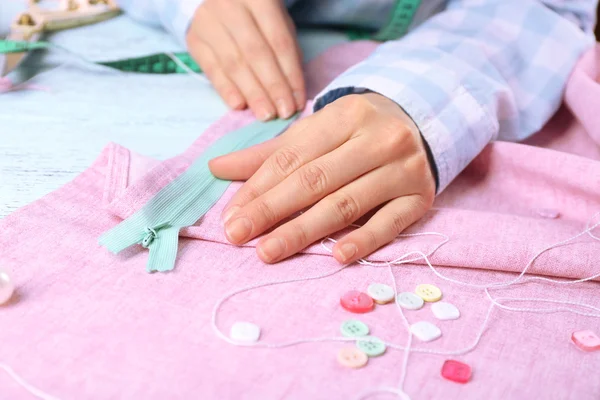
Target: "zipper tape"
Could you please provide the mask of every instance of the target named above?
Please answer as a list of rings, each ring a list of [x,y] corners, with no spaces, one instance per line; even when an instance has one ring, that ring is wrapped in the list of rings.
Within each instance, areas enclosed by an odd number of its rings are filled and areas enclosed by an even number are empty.
[[[174,268],[177,255],[179,232],[182,228],[195,224],[221,197],[231,182],[214,177],[207,166],[210,159],[261,143],[276,136],[287,128],[299,115],[299,113],[286,120],[279,119],[266,122],[256,121],[244,127],[231,132],[222,137],[204,151],[187,170],[162,189],[139,210],[100,237],[99,243],[115,254],[137,243],[150,250],[147,265],[147,272],[168,271]]]
[[[104,66],[126,72],[158,74],[188,73],[188,71],[179,64],[182,64],[194,72],[201,73],[201,69],[188,52],[180,52],[171,54],[159,53],[139,57],[108,61],[92,61],[62,47],[44,41],[30,42],[20,41],[0,40],[0,54],[24,52],[43,49],[60,49],[78,57],[86,62]],[[350,40],[358,40],[369,39],[379,41],[395,40],[406,34],[420,5],[421,0],[396,0],[388,21],[384,27],[374,34],[370,31],[360,30],[345,30]]]

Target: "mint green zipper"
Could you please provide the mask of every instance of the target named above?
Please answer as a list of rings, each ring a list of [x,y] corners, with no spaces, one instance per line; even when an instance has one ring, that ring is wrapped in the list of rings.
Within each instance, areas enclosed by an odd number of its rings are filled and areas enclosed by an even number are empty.
[[[131,246],[138,244],[149,249],[147,271],[168,271],[174,269],[177,252],[179,233],[182,228],[193,225],[218,201],[231,182],[214,177],[208,167],[208,161],[216,157],[249,147],[275,137],[289,126],[298,116],[298,114],[287,120],[275,120],[267,122],[254,122],[222,137],[209,147],[188,169],[149,200],[144,207],[112,229],[104,233],[99,239],[99,243],[115,254]]]

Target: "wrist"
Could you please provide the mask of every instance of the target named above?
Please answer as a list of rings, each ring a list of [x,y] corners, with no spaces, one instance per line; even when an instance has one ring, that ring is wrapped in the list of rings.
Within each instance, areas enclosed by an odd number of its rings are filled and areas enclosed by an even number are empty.
[[[426,155],[428,164],[430,168],[431,174],[435,187],[435,193],[438,193],[439,185],[438,170],[430,146],[421,133],[418,127],[414,121],[410,116],[399,104],[385,96],[375,92],[365,89],[362,93],[358,93],[368,98],[373,104],[384,104],[386,108],[393,109],[394,114],[410,129],[414,136],[422,145],[422,150]]]

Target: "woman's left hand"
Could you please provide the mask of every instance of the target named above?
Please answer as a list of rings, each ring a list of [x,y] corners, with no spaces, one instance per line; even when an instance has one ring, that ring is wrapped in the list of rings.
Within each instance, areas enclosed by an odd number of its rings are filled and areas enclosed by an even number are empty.
[[[318,112],[301,120],[280,136],[262,144],[211,160],[210,165],[211,172],[219,178],[233,180],[247,180],[226,207],[222,215],[228,240],[234,244],[242,244],[258,236],[293,214],[310,206],[307,211],[264,236],[257,244],[257,253],[264,262],[273,263],[297,253],[312,243],[346,227],[368,212],[383,205],[366,224],[343,237],[333,248],[333,255],[341,263],[346,264],[366,256],[394,239],[407,227],[422,217],[431,206],[435,195],[435,182],[420,133],[412,121],[396,103],[377,93],[343,96]]]

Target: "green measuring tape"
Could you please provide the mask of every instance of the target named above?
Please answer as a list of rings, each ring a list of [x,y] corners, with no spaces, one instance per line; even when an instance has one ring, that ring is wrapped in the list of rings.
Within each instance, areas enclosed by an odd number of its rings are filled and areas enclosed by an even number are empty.
[[[221,197],[231,182],[214,177],[208,168],[208,162],[213,158],[252,146],[273,138],[285,130],[299,115],[299,113],[286,120],[279,119],[266,122],[256,121],[221,137],[204,151],[185,172],[163,188],[138,211],[101,236],[98,242],[113,253],[118,253],[127,248],[137,244],[149,249],[147,268],[148,272],[159,271],[168,271],[174,268],[177,255],[180,230],[197,222]]]
[[[189,54],[185,52],[179,52],[171,54],[161,53],[138,57],[111,61],[92,61],[84,58],[84,61],[126,72],[157,74],[185,73],[191,71],[201,73],[201,69]],[[360,40],[369,39],[379,41],[385,41],[398,39],[406,34],[420,5],[421,0],[396,0],[394,7],[385,26],[375,33],[364,30],[349,30],[345,31],[350,40]],[[62,47],[44,41],[32,42],[0,40],[0,54],[17,53],[45,49],[55,48],[75,54]]]
[[[112,61],[99,62],[86,59],[64,48],[45,41],[32,42],[18,41],[0,40],[0,54],[17,53],[32,51],[36,50],[56,48],[77,56],[87,62],[108,67],[127,72],[159,74],[185,73],[190,71],[200,73],[201,69],[188,53],[184,52],[174,53],[168,54],[162,53],[139,57]]]
[[[420,0],[396,0],[395,4],[393,8],[387,23],[378,32],[374,33],[363,30],[348,30],[346,33],[351,40],[365,40],[386,41],[399,39],[406,34],[422,1]]]

